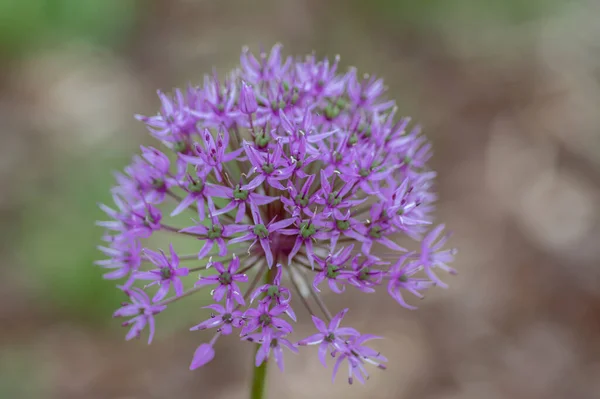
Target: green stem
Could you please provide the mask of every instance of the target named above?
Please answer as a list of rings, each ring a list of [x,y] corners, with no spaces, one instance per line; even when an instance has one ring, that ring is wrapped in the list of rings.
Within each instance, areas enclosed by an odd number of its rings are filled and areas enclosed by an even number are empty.
[[[266,378],[267,372],[267,359],[258,367],[254,367],[252,383],[250,399],[264,399],[265,397]],[[260,345],[256,345],[256,349],[255,354],[260,349]]]
[[[263,362],[260,366],[254,367],[253,374],[250,399],[264,399],[265,397],[266,378],[267,374],[268,358],[263,361]],[[276,275],[277,271],[276,269],[277,259],[275,259],[274,265],[268,271],[265,276],[265,283],[268,284],[272,283]],[[257,353],[261,346],[260,344],[256,344],[256,346],[253,359],[252,358],[253,363]]]

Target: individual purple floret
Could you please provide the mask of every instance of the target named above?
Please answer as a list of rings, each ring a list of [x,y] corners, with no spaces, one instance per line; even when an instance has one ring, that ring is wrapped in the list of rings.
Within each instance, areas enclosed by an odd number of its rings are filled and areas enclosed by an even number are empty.
[[[232,334],[233,328],[239,328],[243,325],[242,318],[242,312],[234,309],[234,303],[231,301],[227,301],[225,307],[219,304],[212,304],[204,307],[204,308],[213,310],[209,319],[191,328],[190,331],[203,330],[211,328],[219,327],[217,331],[224,335]]]
[[[259,302],[258,307],[247,309],[243,316],[246,323],[242,329],[241,333],[242,337],[248,335],[261,328],[263,336],[269,335],[276,331],[280,331],[290,333],[293,331],[293,326],[280,317],[290,307],[289,304],[281,304],[271,308],[270,303],[266,302]]]
[[[245,338],[247,341],[254,342],[260,345],[260,347],[257,351],[255,358],[255,366],[258,367],[266,360],[267,360],[272,351],[276,363],[281,371],[284,372],[283,347],[284,347],[293,352],[298,354],[298,350],[295,345],[286,338],[287,334],[283,332],[274,332],[268,335],[258,334],[251,334]]]
[[[153,302],[157,302],[166,297],[171,285],[175,292],[176,296],[181,296],[183,293],[183,284],[180,278],[187,276],[189,272],[187,268],[183,268],[179,267],[179,259],[171,243],[170,248],[170,260],[163,251],[155,252],[148,249],[144,249],[144,255],[158,268],[145,272],[136,272],[135,278],[141,280],[149,280],[153,281],[145,286],[159,285],[159,289],[153,298]]]
[[[155,327],[154,316],[166,309],[166,305],[153,305],[148,296],[144,291],[138,288],[132,288],[124,291],[129,297],[132,303],[124,303],[121,308],[114,312],[113,317],[133,317],[121,325],[126,326],[132,326],[126,336],[126,340],[139,337],[142,331],[147,325],[149,329],[148,345],[152,341],[155,331]]]
[[[247,275],[236,273],[238,271],[240,264],[239,258],[234,255],[234,256],[227,268],[220,262],[210,262],[207,267],[214,267],[218,274],[211,276],[202,276],[199,281],[196,282],[195,286],[203,286],[215,284],[218,284],[213,293],[213,299],[219,303],[225,296],[228,302],[234,301],[241,305],[245,305],[245,301],[242,295],[239,287],[237,283],[249,281]]]
[[[408,309],[414,310],[418,308],[407,303],[406,303],[402,295],[401,290],[404,290],[421,299],[424,297],[420,292],[429,288],[435,285],[435,282],[422,278],[413,276],[423,268],[416,262],[406,262],[410,254],[406,255],[401,257],[389,271],[387,276],[388,280],[388,292],[399,304]]]
[[[301,346],[312,345],[319,345],[318,355],[321,362],[326,367],[326,356],[328,351],[333,352],[342,351],[348,337],[361,335],[358,331],[353,328],[347,327],[339,327],[342,319],[348,311],[350,309],[344,309],[332,318],[328,325],[322,320],[315,316],[312,316],[312,320],[319,332],[299,341],[297,345]]]
[[[386,370],[384,363],[388,360],[378,352],[364,345],[369,340],[382,338],[368,334],[367,335],[351,336],[344,344],[342,348],[339,352],[333,353],[337,359],[333,369],[332,379],[334,379],[341,364],[346,361],[348,368],[348,383],[352,384],[355,377],[362,385],[370,377],[364,365],[367,363],[374,365],[380,369]]]
[[[116,312],[115,316],[131,316],[128,340],[149,325],[151,339],[154,332],[154,316],[174,301],[193,300],[212,312],[210,317],[190,329],[214,331],[211,341],[198,346],[189,367],[193,370],[213,360],[218,337],[235,338],[258,345],[254,364],[264,364],[271,356],[283,371],[283,347],[295,352],[294,324],[303,313],[292,310],[292,299],[306,308],[318,330],[297,345],[319,345],[318,357],[324,365],[328,353],[335,358],[334,376],[340,367],[348,366],[349,382],[369,378],[365,366],[368,362],[383,369],[384,357],[364,344],[375,336],[339,325],[348,308],[333,317],[322,295],[328,292],[342,293],[348,286],[363,294],[385,289],[403,308],[414,309],[403,297],[405,291],[420,298],[426,289],[447,286],[439,272],[456,273],[450,266],[457,250],[445,247],[449,236],[434,218],[437,198],[435,190],[436,171],[429,166],[433,148],[419,126],[414,126],[388,96],[382,78],[361,74],[354,68],[340,70],[340,57],[320,59],[314,54],[299,59],[284,55],[280,44],[256,54],[244,47],[238,68],[226,74],[209,73],[202,81],[168,93],[158,91],[157,113],[135,117],[144,124],[156,143],[142,147],[122,172],[115,173],[116,184],[110,191],[114,205],[99,205],[108,219],[96,223],[105,230],[99,250],[105,258],[95,263],[103,269],[104,279],[117,280],[117,285],[132,301]],[[156,248],[169,242],[170,257]],[[189,272],[201,272],[195,285]],[[417,251],[409,251],[412,240]],[[167,295],[172,286],[176,295]]]

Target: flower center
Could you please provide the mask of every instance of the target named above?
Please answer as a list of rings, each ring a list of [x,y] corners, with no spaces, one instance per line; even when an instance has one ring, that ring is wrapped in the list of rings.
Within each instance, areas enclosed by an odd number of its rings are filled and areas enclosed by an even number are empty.
[[[160,189],[164,188],[164,180],[160,179],[152,179],[152,183],[151,184],[153,188],[157,190]]]
[[[198,193],[202,191],[204,187],[204,183],[202,181],[196,180],[191,180],[193,181],[188,184],[188,189],[189,191],[194,193]]]
[[[381,226],[375,225],[373,225],[369,232],[369,236],[373,238],[381,238],[381,233],[382,229]]]
[[[264,313],[259,316],[259,321],[263,326],[267,326],[271,324],[271,316],[265,313]]]
[[[248,191],[246,190],[242,190],[241,191],[240,186],[238,183],[235,188],[233,194],[235,199],[237,200],[246,201],[248,197]]]
[[[274,167],[273,164],[267,163],[262,166],[262,169],[265,173],[270,174],[274,171]]]
[[[356,145],[358,142],[358,135],[355,133],[353,133],[350,137],[348,141],[348,145],[351,146]]]
[[[342,201],[342,200],[339,196],[339,192],[337,191],[333,191],[335,192],[330,193],[328,197],[328,202],[330,206],[335,206],[339,205]]]
[[[335,335],[332,333],[330,333],[326,336],[325,336],[324,340],[329,343],[334,342],[335,338]]]
[[[222,226],[218,225],[212,225],[212,226],[208,231],[207,235],[209,239],[215,239],[221,237],[222,231],[223,230]]]
[[[334,279],[335,279],[339,276],[340,272],[339,269],[340,269],[338,265],[328,264],[327,263],[326,274],[327,278]]]
[[[188,145],[186,141],[180,140],[182,141],[176,141],[173,145],[173,151],[178,153],[182,153],[186,151],[188,149]]]
[[[309,200],[305,195],[301,194],[300,194],[296,196],[295,199],[296,204],[301,205],[299,206],[306,207],[308,204]]]
[[[300,232],[303,238],[306,239],[310,237],[316,233],[316,229],[314,225],[313,225],[309,222],[302,222],[300,226]]]
[[[350,228],[350,224],[349,221],[345,220],[336,220],[336,225],[339,230],[344,231],[349,229]]]
[[[170,268],[168,267],[164,267],[160,269],[160,274],[162,279],[168,279],[172,276],[172,272]]]
[[[222,273],[221,273],[218,279],[221,284],[223,285],[227,285],[231,284],[232,280],[232,274],[226,271]]]
[[[369,279],[370,269],[367,267],[366,267],[359,271],[358,278],[359,280],[364,281]]]
[[[280,294],[279,287],[275,285],[272,285],[268,287],[267,292],[267,296],[273,298],[279,297]]]
[[[402,275],[398,277],[398,281],[403,282],[403,283],[408,281],[408,276],[404,275]]]
[[[263,224],[258,224],[254,226],[253,230],[254,234],[261,238],[267,238],[269,234],[269,232],[265,225]]]
[[[263,149],[267,147],[270,141],[270,137],[266,134],[264,132],[260,132],[256,135],[255,139],[255,143],[258,148]]]
[[[223,323],[224,322],[230,324],[233,320],[232,314],[230,313],[224,313],[222,316]]]

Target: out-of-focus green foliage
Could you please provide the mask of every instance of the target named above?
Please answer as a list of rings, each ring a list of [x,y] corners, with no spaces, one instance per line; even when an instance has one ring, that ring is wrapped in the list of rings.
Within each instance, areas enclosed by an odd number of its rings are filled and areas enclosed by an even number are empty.
[[[131,30],[135,21],[137,1],[133,0],[0,0],[0,51],[6,51],[12,54],[34,49],[47,44],[73,38],[107,46],[117,45]]]
[[[62,311],[79,317],[92,319],[100,313],[106,315],[113,311],[124,298],[114,287],[114,282],[101,279],[103,269],[93,265],[94,260],[102,259],[102,254],[94,247],[101,242],[102,229],[94,225],[96,220],[106,220],[104,215],[97,205],[98,201],[110,204],[110,187],[113,183],[113,177],[106,165],[110,163],[105,159],[89,157],[84,161],[74,161],[65,163],[52,173],[54,180],[37,184],[34,189],[25,193],[20,254],[25,264],[29,265],[31,278],[37,279],[41,290],[39,297],[58,307]],[[112,164],[124,164],[120,158],[113,159]]]

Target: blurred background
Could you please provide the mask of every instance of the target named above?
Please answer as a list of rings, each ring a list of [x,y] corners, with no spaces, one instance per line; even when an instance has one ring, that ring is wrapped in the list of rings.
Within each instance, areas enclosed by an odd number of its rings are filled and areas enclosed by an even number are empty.
[[[599,398],[600,387],[600,33],[598,0],[247,0],[0,0],[0,361],[0,398],[246,398],[252,348],[232,340],[220,340],[217,357],[208,367],[192,372],[187,369],[195,347],[209,337],[186,329],[202,320],[198,304],[183,306],[159,319],[157,337],[150,348],[142,341],[125,342],[119,321],[110,317],[123,298],[92,264],[100,255],[95,248],[103,232],[93,222],[103,217],[95,203],[108,200],[113,170],[122,168],[141,143],[150,143],[143,125],[134,120],[133,113],[154,114],[160,105],[154,91],[199,82],[214,64],[220,72],[235,67],[243,44],[255,50],[282,42],[285,55],[302,55],[313,50],[322,56],[341,55],[343,64],[384,77],[403,114],[419,120],[434,143],[433,167],[439,171],[439,218],[454,231],[453,245],[459,248],[456,277],[448,278],[450,290],[433,290],[415,313],[399,307],[385,295],[326,297],[334,310],[350,303],[349,322],[363,330],[387,337],[377,346],[390,360],[388,372],[373,371],[369,385],[348,387],[341,376],[333,386],[311,349],[286,357],[286,374],[271,369],[268,397],[316,397],[452,399],[541,398]],[[299,335],[309,334],[310,325],[300,324]]]

